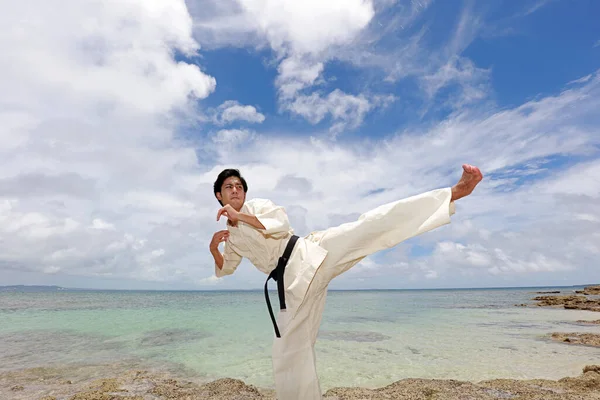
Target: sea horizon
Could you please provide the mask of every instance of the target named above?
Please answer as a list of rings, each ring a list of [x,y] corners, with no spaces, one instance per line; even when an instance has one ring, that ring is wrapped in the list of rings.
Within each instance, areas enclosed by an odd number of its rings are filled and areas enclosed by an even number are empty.
[[[600,283],[584,283],[586,284],[566,285],[513,286],[491,286],[469,287],[459,287],[417,288],[353,288],[343,289],[329,288],[327,292],[343,292],[366,291],[430,291],[475,290],[505,290],[536,289],[566,289],[570,288],[577,289],[592,286],[600,285]],[[137,289],[115,288],[99,288],[73,287],[57,285],[35,285],[18,284],[14,285],[0,285],[0,290],[8,288],[58,288],[63,290],[84,291],[111,291],[144,292],[264,292],[264,288],[232,289]],[[276,288],[269,287],[269,292],[276,292]]]

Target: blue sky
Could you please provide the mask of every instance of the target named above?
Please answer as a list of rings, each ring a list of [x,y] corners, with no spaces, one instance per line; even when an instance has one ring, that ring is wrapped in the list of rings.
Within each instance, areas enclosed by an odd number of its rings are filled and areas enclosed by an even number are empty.
[[[483,4],[474,2],[435,2],[406,30],[398,29],[385,36],[371,47],[385,49],[399,43],[397,37],[406,37],[421,30],[425,31],[423,41],[430,52],[423,57],[433,57],[438,50],[446,47],[457,32],[461,17],[468,16],[479,20],[478,32],[464,42],[460,55],[471,62],[478,68],[489,71],[487,96],[496,109],[515,107],[527,101],[560,92],[568,82],[581,78],[595,71],[600,64],[600,51],[595,47],[600,33],[595,17],[600,11],[600,5],[592,1],[573,3],[556,1],[518,2],[496,1]],[[284,128],[300,134],[310,135],[316,129],[326,127],[328,121],[318,124],[312,124],[303,119],[278,110],[276,78],[277,74],[276,51],[269,49],[256,50],[246,47],[227,47],[202,52],[202,58],[193,60],[218,81],[215,92],[201,102],[204,106],[215,107],[227,100],[235,99],[243,104],[251,104],[268,117],[262,127],[265,130]],[[362,129],[346,135],[363,137],[368,129],[368,137],[384,136],[399,128],[442,120],[450,111],[444,104],[446,96],[451,96],[456,88],[450,83],[431,103],[420,93],[417,81],[420,76],[411,76],[391,82],[386,80],[388,73],[384,68],[359,68],[351,63],[330,59],[325,62],[323,74],[324,81],[317,90],[329,91],[338,89],[350,94],[370,92],[391,94],[400,97],[399,101],[387,108],[366,116]],[[385,23],[393,19],[401,5],[396,5],[375,16],[374,24]],[[422,115],[423,107],[430,107],[429,113]]]
[[[5,89],[0,96],[0,152],[5,164],[0,180],[0,284],[53,284],[79,287],[141,289],[259,289],[265,278],[246,261],[234,275],[217,280],[208,247],[211,235],[224,227],[213,218],[218,208],[210,186],[222,168],[239,167],[250,183],[249,197],[266,197],[285,207],[299,235],[349,221],[377,205],[455,183],[460,176],[462,162],[480,166],[486,178],[474,194],[459,203],[451,224],[368,258],[332,283],[334,289],[570,285],[599,281],[600,241],[600,72],[600,3],[594,1],[536,0],[521,1],[339,0],[275,1],[239,0],[135,1],[128,5],[77,5],[61,13],[41,1],[33,9],[15,4],[0,21],[13,28],[0,44],[8,58],[0,63]],[[40,22],[19,30],[20,21],[33,18]]]

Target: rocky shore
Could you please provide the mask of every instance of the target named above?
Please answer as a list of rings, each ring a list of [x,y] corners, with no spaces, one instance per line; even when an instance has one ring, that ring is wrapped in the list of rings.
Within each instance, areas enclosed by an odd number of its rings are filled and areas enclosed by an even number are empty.
[[[576,291],[577,295],[551,295],[537,296],[531,299],[538,302],[534,306],[543,307],[557,307],[574,310],[582,310],[600,312],[600,297],[595,297],[600,295],[600,286],[589,286],[581,290]],[[551,339],[562,343],[576,345],[585,345],[589,346],[600,347],[600,333],[559,333],[555,332],[550,335]],[[600,325],[600,320],[594,320],[590,321],[578,320],[577,323],[589,325]],[[561,293],[559,292],[537,292],[537,294],[544,293]],[[527,304],[521,304],[517,306],[527,306]]]
[[[582,333],[553,333],[551,336],[553,340],[566,343],[572,344],[576,344],[600,347],[600,334]]]
[[[182,380],[160,373],[144,371],[127,371],[115,376],[91,380],[78,380],[76,376],[62,375],[65,371],[49,368],[33,369],[0,374],[0,398],[18,400],[198,400],[275,400],[274,391],[257,388],[235,379],[226,378],[203,384]],[[581,375],[557,380],[528,380],[498,379],[475,383],[453,380],[415,379],[403,379],[385,387],[376,389],[356,388],[332,388],[323,395],[325,400],[391,399],[418,400],[434,400],[438,399],[451,400],[495,400],[502,399],[525,400],[600,400],[600,365],[591,365],[584,368]]]
[[[595,286],[585,287],[584,290],[578,291],[575,292],[579,294],[592,295],[600,295],[600,284],[599,286]]]

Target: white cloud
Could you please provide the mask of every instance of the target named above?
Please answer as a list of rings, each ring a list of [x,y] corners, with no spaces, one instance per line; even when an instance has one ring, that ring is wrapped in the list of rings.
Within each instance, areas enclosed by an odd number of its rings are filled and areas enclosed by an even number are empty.
[[[230,124],[236,121],[243,121],[251,123],[263,123],[266,117],[261,113],[257,111],[255,107],[247,105],[245,106],[236,101],[231,101],[227,101],[220,105],[217,110],[217,113],[214,118],[215,122],[220,125]]]
[[[282,100],[292,100],[301,90],[313,85],[323,71],[324,66],[322,62],[312,62],[308,59],[290,57],[282,61],[278,68],[279,75],[276,80]]]
[[[304,117],[313,124],[320,123],[328,114],[334,123],[329,130],[334,137],[347,128],[355,129],[361,125],[367,113],[377,106],[386,107],[396,99],[392,96],[372,96],[370,99],[362,95],[358,96],[349,95],[337,89],[323,97],[316,93],[304,96],[299,96],[291,103],[287,106],[289,110]]]
[[[109,276],[136,279],[140,277],[162,281],[173,279],[174,268],[184,268],[188,274],[196,265],[183,248],[199,242],[194,235],[198,226],[212,219],[201,217],[196,190],[200,185],[195,151],[179,143],[174,137],[181,115],[184,119],[193,109],[195,101],[209,95],[215,89],[215,80],[194,65],[176,61],[172,56],[177,52],[193,56],[200,48],[192,37],[192,21],[183,1],[154,1],[94,4],[71,1],[58,8],[44,1],[11,4],[0,17],[5,32],[0,39],[0,47],[7,56],[0,60],[0,156],[4,165],[0,172],[2,257],[1,265],[25,271],[73,274],[83,276]]]
[[[587,82],[594,76],[591,74],[589,74],[583,77],[569,82],[568,84],[578,84]]]
[[[318,54],[333,45],[347,43],[353,39],[356,33],[365,27],[370,21],[374,14],[372,0],[333,0],[325,2],[317,0],[309,0],[302,2],[291,0],[238,0],[238,4],[243,11],[247,20],[253,22],[253,28],[266,37],[273,49],[284,54]]]
[[[247,44],[247,39],[239,38],[240,35],[248,35],[253,38],[257,47],[267,43],[277,56],[279,74],[276,80],[281,108],[306,118],[312,122],[322,120],[328,112],[333,116],[331,131],[338,135],[344,128],[356,128],[362,121],[365,114],[379,104],[375,96],[371,102],[365,94],[353,95],[336,90],[325,96],[310,92],[313,86],[320,83],[325,64],[332,56],[328,53],[332,48],[350,45],[368,25],[375,15],[374,3],[369,0],[336,0],[325,2],[314,0],[301,3],[293,0],[273,1],[240,0],[235,3],[229,3],[228,11],[210,1],[201,1],[193,2],[192,11],[201,21],[196,24],[196,37],[210,43]],[[350,108],[359,114],[350,120],[339,116],[340,113],[346,113]],[[217,16],[208,21],[205,16],[208,8]]]
[[[339,90],[334,90],[325,99],[315,93],[309,96],[299,96],[289,105],[289,109],[297,114],[304,116],[307,120],[314,124],[319,123],[328,113],[336,123],[334,131],[339,131],[347,124],[352,127],[357,127],[362,121],[365,115],[372,107],[368,100],[365,97],[348,95]]]
[[[220,144],[235,145],[242,143],[254,137],[253,133],[247,130],[239,129],[231,129],[227,130],[221,130],[216,133],[212,138],[213,142]]]
[[[600,40],[598,40],[594,45],[593,47],[600,47]]]
[[[92,226],[94,229],[103,230],[115,230],[115,229],[114,225],[106,222],[99,218],[93,219]]]
[[[432,74],[423,76],[421,80],[423,88],[429,99],[433,100],[441,89],[447,86],[454,84],[460,88],[458,92],[453,92],[453,98],[450,100],[452,108],[459,108],[469,104],[479,102],[487,97],[490,93],[489,80],[490,71],[476,67],[470,60],[458,57],[452,57],[449,62]]]
[[[522,14],[524,16],[526,16],[534,13],[552,1],[553,0],[536,0],[535,2],[528,5]]]

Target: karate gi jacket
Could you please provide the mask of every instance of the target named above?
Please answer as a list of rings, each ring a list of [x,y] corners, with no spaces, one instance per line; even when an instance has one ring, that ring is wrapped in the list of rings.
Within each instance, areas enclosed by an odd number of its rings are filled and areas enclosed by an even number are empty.
[[[240,212],[253,215],[261,222],[265,229],[257,229],[240,221],[235,227],[228,224],[227,228],[230,233],[229,238],[225,244],[223,255],[224,260],[222,270],[215,263],[215,273],[217,277],[233,274],[244,256],[258,269],[268,275],[276,266],[279,259],[283,253],[290,237],[294,234],[284,208],[267,199],[254,198],[245,202]],[[299,308],[315,273],[327,255],[327,251],[315,243],[300,237],[296,243],[285,270],[284,281],[286,289],[286,302],[290,310]]]

